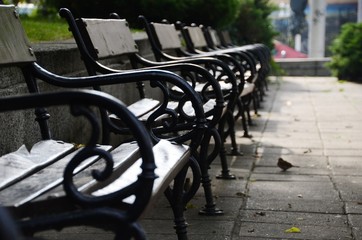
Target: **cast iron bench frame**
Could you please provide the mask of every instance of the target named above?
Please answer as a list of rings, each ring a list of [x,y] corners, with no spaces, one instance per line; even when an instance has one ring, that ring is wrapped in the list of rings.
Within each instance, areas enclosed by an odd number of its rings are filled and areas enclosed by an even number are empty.
[[[96,216],[98,208],[107,220],[117,219],[123,223],[129,231],[119,233],[120,229],[116,231],[118,238],[127,239],[133,235],[141,239],[145,237],[140,227],[135,221],[143,214],[143,210],[153,202],[160,193],[164,192],[171,204],[175,217],[175,226],[179,239],[187,239],[186,224],[183,214],[186,204],[197,190],[200,183],[200,172],[197,161],[192,157],[192,153],[198,147],[203,135],[206,120],[203,112],[201,99],[187,83],[177,75],[167,71],[159,70],[150,70],[85,77],[63,77],[52,73],[39,66],[19,20],[16,10],[12,5],[1,5],[0,10],[0,18],[7,33],[1,36],[1,44],[8,47],[1,49],[0,67],[16,66],[20,68],[23,74],[29,90],[33,95],[28,97],[5,100],[1,99],[5,104],[1,106],[0,110],[7,110],[7,101],[11,102],[14,109],[25,107],[36,107],[35,114],[41,130],[42,139],[51,139],[48,123],[49,115],[44,107],[62,102],[75,104],[77,106],[81,103],[92,103],[100,105],[100,110],[102,119],[99,125],[88,109],[81,108],[77,114],[84,115],[90,122],[94,129],[89,142],[84,149],[91,145],[91,150],[83,150],[79,157],[74,158],[65,172],[64,179],[49,187],[46,192],[63,183],[67,196],[44,198],[33,202],[33,198],[26,198],[18,202],[1,203],[7,207],[16,216],[24,220],[20,225],[22,230],[29,233],[81,223],[92,225],[99,224],[99,220]],[[37,79],[60,87],[73,88],[91,87],[115,84],[126,82],[150,81],[154,87],[165,89],[164,82],[173,84],[182,90],[184,94],[181,98],[183,103],[190,101],[194,109],[193,115],[181,114],[171,114],[174,122],[181,116],[190,119],[191,125],[186,127],[190,132],[182,136],[175,136],[165,140],[160,139],[154,131],[151,124],[146,124],[147,131],[129,110],[114,98],[103,102],[101,98],[107,98],[105,93],[76,92],[66,93],[39,94]],[[83,195],[73,183],[73,171],[83,159],[92,154],[102,156],[107,164],[105,171],[93,171],[94,179],[104,181],[100,184],[101,188],[117,179],[119,174],[129,168],[141,153],[142,159],[152,158],[142,167],[153,172],[140,176],[141,179],[145,179],[152,183],[155,176],[153,171],[155,167],[152,161],[153,152],[157,157],[156,163],[163,173],[157,180],[161,183],[153,186],[157,186],[151,196],[151,189],[145,191],[141,184],[139,193],[142,197],[145,193],[146,206],[142,206],[142,201],[136,200],[129,217],[119,216],[112,208],[118,209],[129,205],[120,201],[132,194],[133,183],[122,191],[118,191],[93,198]],[[112,176],[111,155],[104,150],[95,150],[97,141],[102,133],[102,144],[108,143],[111,132],[118,134],[125,132],[132,133],[136,128],[141,128],[134,135],[132,139],[143,139],[136,150],[128,154],[127,161],[116,170],[116,175]],[[116,102],[125,114],[115,111],[116,116],[124,123],[122,128],[107,118],[109,112],[113,112],[115,107],[112,101]],[[189,190],[185,192],[183,188],[188,167],[192,169],[193,181]],[[164,114],[167,109],[163,105],[152,115],[154,119]],[[99,188],[93,186],[93,179],[89,184],[85,184],[84,189],[89,189],[93,192]],[[162,163],[169,159],[174,161],[174,165],[170,165],[168,169],[164,169]],[[10,188],[13,184],[8,184],[0,193],[6,196],[5,191],[13,192]],[[29,175],[39,177],[41,172],[49,168],[45,167],[39,172]],[[175,142],[186,140],[190,142],[189,146]],[[38,220],[36,214],[47,214]],[[18,183],[22,184],[26,181],[19,177]],[[71,218],[74,214],[79,217],[80,221]],[[36,103],[27,100],[31,98],[36,98]],[[132,151],[128,144],[125,150]],[[43,192],[33,196],[38,198]],[[13,190],[18,193],[22,188]],[[79,212],[72,211],[80,207]],[[171,154],[159,154],[170,152],[175,151]],[[152,154],[152,143],[155,147]],[[163,92],[166,100],[167,92]],[[173,180],[173,188],[169,186]],[[101,97],[86,97],[89,95]],[[50,210],[48,204],[53,204]],[[87,100],[82,101],[80,96]],[[23,217],[31,219],[26,221]],[[106,227],[101,223],[101,227]]]
[[[223,136],[220,138],[217,133],[223,131],[223,126],[227,120],[225,112],[233,108],[230,100],[226,108],[223,106],[224,98],[218,83],[208,71],[201,67],[194,64],[213,64],[216,66],[224,68],[230,78],[234,77],[230,69],[221,61],[213,58],[197,58],[180,61],[155,62],[144,58],[138,54],[138,49],[125,19],[120,19],[115,13],[111,14],[113,19],[87,19],[85,18],[75,19],[69,10],[64,8],[60,10],[60,15],[66,19],[76,41],[83,60],[90,75],[94,75],[98,73],[121,72],[126,72],[126,70],[118,70],[102,64],[101,60],[112,58],[119,56],[127,56],[135,69],[164,69],[176,71],[191,82],[193,87],[197,88],[199,79],[205,82],[199,90],[203,99],[206,104],[211,97],[215,98],[215,105],[212,111],[206,111],[205,114],[210,119],[207,124],[207,129],[201,145],[199,156],[199,163],[201,167],[202,175],[202,183],[205,191],[206,203],[204,209],[199,213],[213,215],[222,214],[221,210],[216,208],[213,198],[211,188],[211,184],[208,172],[209,165],[217,155],[220,147],[226,163],[225,152],[223,148]],[[223,164],[222,176],[226,178],[234,177],[227,168],[227,164]],[[211,137],[214,137],[216,146],[211,154],[208,155],[208,147]],[[145,91],[142,83],[138,83],[139,94],[141,99],[145,98]],[[219,125],[219,131],[216,132],[215,126]],[[212,93],[208,90],[212,86]],[[232,89],[235,90],[235,84]]]

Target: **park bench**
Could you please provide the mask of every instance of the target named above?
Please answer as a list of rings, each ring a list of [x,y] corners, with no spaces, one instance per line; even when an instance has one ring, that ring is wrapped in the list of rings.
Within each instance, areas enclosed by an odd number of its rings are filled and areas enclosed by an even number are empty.
[[[264,44],[256,43],[251,45],[241,46],[236,45],[233,43],[229,33],[226,29],[217,33],[213,33],[216,37],[215,38],[214,44],[219,47],[234,50],[242,49],[246,49],[251,52],[258,58],[259,64],[256,65],[258,69],[258,76],[260,80],[263,85],[261,97],[264,95],[264,91],[268,89],[268,87],[266,79],[270,71],[270,67],[271,55],[270,49]]]
[[[260,60],[254,53],[260,51],[253,48],[257,48],[251,45],[240,48],[220,48],[220,42],[218,41],[218,37],[215,30],[210,27],[198,26],[194,24],[187,26],[179,22],[177,25],[182,34],[189,52],[195,54],[203,54],[207,53],[218,54],[228,54],[238,60],[244,68],[244,77],[245,83],[241,93],[241,99],[244,105],[249,125],[252,124],[250,113],[250,104],[253,103],[254,111],[256,115],[264,94],[263,89],[263,82],[259,76],[259,72],[261,71],[261,65],[267,64]]]
[[[202,173],[202,183],[204,188],[206,200],[206,204],[204,208],[200,213],[213,215],[222,213],[222,210],[216,208],[213,198],[211,188],[211,181],[208,173],[209,165],[219,152],[225,155],[223,148],[223,137],[220,137],[218,132],[223,132],[227,119],[225,112],[232,108],[232,100],[224,106],[224,97],[219,86],[219,82],[205,69],[195,64],[208,65],[217,64],[229,71],[228,74],[233,78],[233,74],[222,61],[212,58],[196,58],[191,60],[179,61],[169,61],[161,63],[146,59],[139,55],[136,43],[125,19],[104,19],[84,18],[74,19],[72,13],[67,9],[60,9],[60,15],[66,19],[76,41],[83,60],[90,75],[104,73],[127,72],[127,70],[122,70],[116,69],[112,66],[105,66],[103,61],[119,57],[127,58],[135,69],[166,69],[176,72],[185,78],[192,85],[202,98],[204,103],[204,109],[207,120],[207,128],[198,154],[197,154]],[[145,90],[141,83],[138,88],[141,101],[147,99]],[[175,100],[180,100],[177,88],[170,87],[168,90],[173,94]],[[215,138],[215,146],[213,150],[210,154],[208,149],[211,136]],[[227,168],[227,164],[224,165],[223,177],[234,178],[229,172]],[[231,98],[232,93],[228,93],[229,98]],[[220,131],[215,131],[217,126]]]
[[[215,67],[207,68],[213,75],[217,79],[221,80],[220,86],[224,94],[224,98],[229,102],[228,106],[227,115],[229,128],[225,133],[223,139],[225,140],[227,136],[230,136],[231,142],[231,155],[241,155],[235,140],[235,121],[233,114],[237,107],[237,117],[242,116],[242,119],[245,119],[244,112],[244,107],[239,99],[239,96],[244,87],[244,81],[238,81],[238,78],[244,74],[244,70],[240,63],[230,56],[223,54],[199,54],[197,55],[189,53],[183,49],[180,36],[175,27],[174,24],[149,22],[143,15],[138,17],[142,21],[154,54],[157,61],[161,62],[168,61],[191,61],[196,58],[212,57],[221,60],[226,66],[221,69],[217,66]],[[220,157],[223,168],[222,169],[222,173],[220,177],[230,179],[228,172],[225,154],[221,151]],[[244,136],[249,136],[248,129],[245,121],[243,121]],[[229,74],[230,69],[233,74]],[[232,87],[230,90],[230,83]]]
[[[238,93],[235,99],[234,109],[230,110],[233,114],[234,122],[241,117],[241,119],[245,137],[250,137],[246,119],[247,107],[241,99],[244,96],[249,96],[252,91],[253,85],[249,84],[245,84],[244,78],[245,74],[244,68],[241,61],[232,56],[228,53],[196,52],[190,52],[183,48],[180,33],[177,31],[176,26],[165,21],[161,23],[148,22],[145,17],[141,16],[143,23],[156,58],[158,61],[169,60],[200,57],[215,57],[225,62],[234,72],[236,79],[235,86],[236,84]],[[230,129],[229,133],[230,133],[232,141],[232,152],[235,156],[240,154],[235,150],[239,148],[235,145],[233,129]],[[183,38],[186,43],[188,38]],[[215,77],[218,78],[217,74]]]
[[[33,95],[20,97],[0,98],[0,112],[7,111],[35,108],[36,119],[39,124],[41,138],[39,143],[34,144],[29,152],[26,146],[22,146],[16,151],[8,153],[1,157],[3,176],[0,183],[0,203],[9,210],[24,234],[30,234],[48,229],[58,229],[74,225],[87,225],[113,229],[117,239],[146,238],[137,221],[156,202],[159,195],[164,192],[169,201],[175,217],[175,228],[179,239],[187,239],[186,224],[183,214],[186,204],[198,189],[201,177],[198,162],[193,158],[193,153],[198,147],[203,136],[206,121],[200,97],[181,77],[168,71],[160,70],[145,70],[85,77],[64,77],[51,73],[37,64],[35,56],[25,34],[14,6],[10,5],[0,5],[0,32],[5,33],[0,35],[0,68],[14,67],[20,68],[29,91]],[[105,85],[112,85],[129,82],[149,81],[154,88],[160,87],[163,101],[150,116],[147,124],[142,124],[129,109],[116,99],[99,91],[94,92],[83,90],[73,92],[39,93],[38,80],[60,87],[69,88],[99,87]],[[70,105],[73,115],[80,115],[88,120],[90,128],[89,141],[81,144],[70,144],[65,141],[52,140],[48,122],[50,117],[45,107],[61,104]],[[187,113],[181,110],[177,114],[165,107],[170,96],[166,90],[165,81],[180,89],[179,95],[182,100],[177,108],[183,109],[185,105],[192,105],[193,111]],[[109,144],[112,134],[122,134],[127,132],[127,138],[117,144]],[[185,192],[184,185],[188,168],[192,173],[192,184]],[[169,115],[162,124],[155,126],[151,123],[165,115]],[[22,169],[12,168],[12,163],[20,163],[26,166]],[[88,104],[99,108],[87,108]],[[57,125],[56,118],[52,124]],[[19,160],[13,161],[15,155]],[[35,164],[29,163],[36,160]],[[21,161],[28,158],[26,162]]]

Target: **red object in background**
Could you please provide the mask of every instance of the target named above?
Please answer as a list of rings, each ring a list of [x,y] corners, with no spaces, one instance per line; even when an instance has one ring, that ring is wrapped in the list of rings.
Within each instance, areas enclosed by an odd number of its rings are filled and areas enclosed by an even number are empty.
[[[307,58],[308,56],[306,54],[299,52],[292,48],[280,42],[275,40],[274,42],[274,46],[275,50],[274,58]]]

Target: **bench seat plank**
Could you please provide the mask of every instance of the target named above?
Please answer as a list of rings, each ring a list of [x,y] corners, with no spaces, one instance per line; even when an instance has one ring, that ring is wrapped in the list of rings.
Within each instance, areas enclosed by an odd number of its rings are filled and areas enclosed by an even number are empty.
[[[154,182],[153,191],[153,195],[152,200],[157,195],[164,192],[167,187],[170,183],[180,171],[187,163],[189,160],[190,154],[189,147],[185,145],[174,144],[168,141],[162,140],[154,146],[153,150],[155,158],[155,162],[157,167],[155,171],[158,177]],[[123,188],[136,181],[139,174],[141,170],[140,168],[141,158],[135,164],[130,167],[123,173],[121,177],[112,182],[107,186],[92,193],[97,196],[108,194],[116,191]],[[135,200],[132,196],[123,201],[127,203],[131,203]]]
[[[176,111],[179,103],[180,102],[170,101],[167,104],[167,108],[171,109]],[[156,109],[153,109],[153,110],[144,115],[139,118],[139,120],[145,122]],[[167,114],[163,114],[165,115],[162,115],[155,120],[158,121],[159,121],[168,117]]]
[[[19,206],[28,202],[43,194],[53,188],[61,184],[63,177],[63,172],[67,164],[81,148],[77,150],[73,152],[50,165],[40,171],[33,174],[27,178],[8,187],[4,189],[0,192],[0,204],[8,206]],[[75,173],[79,171],[93,163],[97,158],[96,156],[88,159],[81,164],[75,171]],[[106,145],[102,146],[99,148],[106,150],[110,150],[112,146]]]
[[[241,94],[239,95],[243,96],[241,97],[249,95],[250,94],[254,91],[255,87],[255,85],[256,84],[252,83],[245,82],[243,90]]]
[[[2,189],[21,179],[35,171],[36,171],[56,161],[63,156],[68,153],[74,150],[75,146],[71,144],[60,141],[50,140],[46,140],[38,142],[34,145],[30,151],[28,151],[24,144],[16,151],[5,155],[0,157],[0,189]]]
[[[160,103],[158,100],[156,100],[148,98],[144,98],[132,104],[127,107],[136,117],[139,117],[151,111],[157,107]]]

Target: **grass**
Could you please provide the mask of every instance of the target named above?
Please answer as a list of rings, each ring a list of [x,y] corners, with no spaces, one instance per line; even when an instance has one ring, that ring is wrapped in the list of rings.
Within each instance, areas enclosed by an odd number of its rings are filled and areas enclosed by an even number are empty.
[[[54,41],[64,40],[72,38],[72,34],[68,30],[68,26],[64,19],[56,18],[55,17],[49,18],[33,17],[21,16],[21,21],[27,35],[30,41],[31,42]]]

